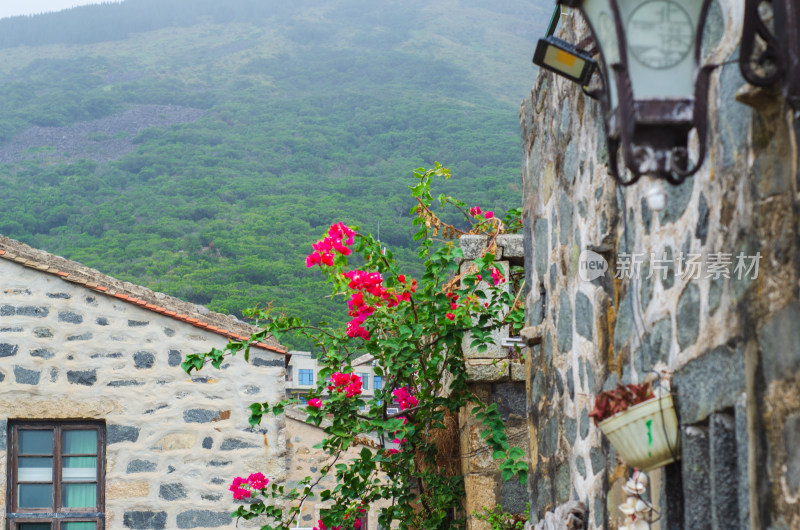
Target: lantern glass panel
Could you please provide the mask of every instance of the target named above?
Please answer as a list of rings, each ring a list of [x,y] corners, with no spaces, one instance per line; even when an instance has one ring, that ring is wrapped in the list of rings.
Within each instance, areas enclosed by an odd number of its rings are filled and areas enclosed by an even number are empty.
[[[602,65],[604,77],[607,81],[610,100],[610,108],[614,110],[617,106],[617,88],[610,70],[610,66],[620,62],[619,43],[616,32],[611,4],[611,0],[584,0],[581,4],[581,9],[591,28],[602,57]]]
[[[668,99],[692,99],[694,95],[695,43],[698,23],[704,0],[583,0],[580,7],[592,30],[602,55],[604,72],[608,85],[611,110],[616,109],[618,100],[616,82],[611,72],[611,66],[620,62],[621,55],[614,15],[611,3],[616,1],[626,41],[626,62],[635,100]]]
[[[562,72],[576,79],[580,79],[586,66],[586,61],[575,55],[563,50],[559,49],[554,46],[549,46],[544,57],[544,63],[554,69]]]
[[[698,22],[703,2],[698,0],[619,0],[619,6],[627,41],[627,63],[635,100],[666,99],[694,99],[694,89],[695,57],[694,53]]]

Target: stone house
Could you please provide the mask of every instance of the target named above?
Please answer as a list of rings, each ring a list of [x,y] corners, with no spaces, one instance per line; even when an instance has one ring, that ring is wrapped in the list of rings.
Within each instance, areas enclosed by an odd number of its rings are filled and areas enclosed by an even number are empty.
[[[255,330],[241,321],[101,274],[90,268],[0,237],[0,494],[5,499],[0,526],[7,530],[41,530],[231,528],[232,501],[228,487],[233,476],[260,471],[273,480],[285,480],[285,419],[265,420],[258,429],[249,428],[247,406],[254,401],[276,401],[284,397],[287,350],[271,339],[252,348],[249,366],[241,358],[223,364],[221,372],[210,368],[188,376],[179,366],[185,355],[224,347],[229,338],[245,338]]]
[[[523,158],[523,208],[526,271],[528,420],[532,463],[530,528],[539,528],[570,503],[583,502],[587,529],[616,528],[621,524],[622,485],[631,472],[588,416],[598,393],[621,382],[643,381],[655,364],[664,363],[671,372],[680,430],[681,460],[650,472],[649,498],[662,517],[651,527],[665,529],[800,528],[800,334],[798,206],[800,199],[797,116],[781,96],[749,86],[741,76],[737,59],[741,32],[741,2],[714,2],[706,28],[706,62],[720,65],[710,77],[708,154],[701,171],[678,186],[667,185],[667,207],[658,213],[647,207],[645,182],[621,189],[607,173],[608,159],[599,104],[584,96],[577,84],[541,71],[521,111]],[[609,271],[587,282],[578,275],[582,252],[593,251],[607,262]],[[577,12],[562,15],[560,37],[578,43],[589,31]],[[700,256],[701,272],[687,275],[686,258]],[[633,274],[618,274],[636,253],[642,259]],[[747,269],[736,269],[743,258]]]

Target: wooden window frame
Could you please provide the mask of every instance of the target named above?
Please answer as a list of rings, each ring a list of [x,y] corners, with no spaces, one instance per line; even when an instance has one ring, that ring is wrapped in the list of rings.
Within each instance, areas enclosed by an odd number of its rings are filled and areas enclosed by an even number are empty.
[[[51,523],[51,530],[61,530],[63,523],[74,522],[95,522],[97,530],[103,530],[105,519],[105,468],[106,432],[105,423],[101,421],[81,420],[9,420],[8,425],[8,449],[6,503],[6,517],[8,530],[18,530],[20,523]],[[66,430],[97,430],[97,442],[96,455],[70,454],[65,457],[97,456],[97,505],[89,508],[76,508],[62,507],[63,484],[62,469],[63,450],[62,443],[62,433]],[[20,450],[19,430],[48,430],[53,432],[52,476],[52,489],[51,506],[47,508],[19,508],[17,491]],[[22,457],[38,456],[26,454]]]

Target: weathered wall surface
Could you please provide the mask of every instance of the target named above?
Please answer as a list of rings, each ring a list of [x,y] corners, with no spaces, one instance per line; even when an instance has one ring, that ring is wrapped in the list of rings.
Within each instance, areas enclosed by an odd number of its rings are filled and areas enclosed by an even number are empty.
[[[224,364],[221,372],[209,368],[189,378],[179,366],[184,355],[224,347],[226,338],[125,302],[10,261],[0,260],[0,467],[0,497],[5,498],[7,474],[6,432],[8,419],[98,419],[107,422],[106,528],[230,528],[233,503],[228,487],[233,476],[259,471],[278,481],[285,477],[285,423],[283,419],[266,420],[258,430],[249,428],[247,407],[252,401],[278,401],[284,395],[284,355],[253,349],[249,366],[240,358]],[[0,526],[4,527],[4,510],[0,517]]]
[[[758,94],[744,82],[736,62],[716,68],[711,80],[709,152],[702,170],[679,187],[669,186],[666,210],[650,212],[643,195],[646,182],[620,190],[607,173],[607,156],[599,105],[583,95],[575,84],[542,71],[521,111],[523,162],[527,325],[541,343],[528,348],[528,420],[533,473],[531,480],[531,526],[557,507],[574,499],[586,503],[590,529],[616,528],[621,518],[616,506],[624,500],[618,488],[628,471],[588,416],[597,394],[621,382],[642,381],[656,362],[664,362],[673,371],[683,450],[682,461],[650,473],[652,498],[665,515],[653,528],[800,528],[800,361],[798,219],[797,123],[780,97]],[[723,1],[713,7],[706,30],[706,62],[720,63],[737,58],[742,13],[740,3]],[[605,257],[611,273],[583,282],[578,275],[581,252],[588,249]],[[728,274],[715,274],[706,264],[696,278],[683,274],[690,254],[699,254],[701,263],[729,260]],[[589,32],[577,13],[561,18],[564,39],[577,43]],[[643,256],[640,274],[616,279],[613,273],[635,252]],[[753,256],[760,252],[759,274],[736,274],[737,255]]]
[[[496,403],[505,423],[506,433],[510,446],[527,449],[527,437],[525,389],[525,366],[511,348],[502,345],[502,340],[509,338],[509,329],[496,331],[493,337],[495,343],[482,352],[469,346],[471,339],[466,337],[463,346],[470,390],[486,405]],[[458,416],[460,469],[463,476],[466,494],[464,506],[468,519],[467,530],[489,530],[492,526],[487,522],[476,518],[471,514],[500,505],[507,514],[524,514],[527,502],[527,489],[516,480],[503,481],[499,469],[499,461],[494,460],[492,450],[481,437],[482,424],[471,414],[471,405],[461,409]],[[522,236],[518,234],[498,235],[496,257],[504,275],[509,278],[509,266],[521,266],[524,254]],[[472,260],[480,257],[489,241],[485,236],[462,236],[459,241],[465,257],[461,267],[462,272],[469,268]]]

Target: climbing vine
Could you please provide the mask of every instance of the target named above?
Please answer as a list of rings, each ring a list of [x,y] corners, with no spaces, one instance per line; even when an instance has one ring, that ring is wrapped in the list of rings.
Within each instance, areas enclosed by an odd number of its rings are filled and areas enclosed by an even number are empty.
[[[311,339],[321,352],[317,357],[320,368],[317,386],[308,396],[306,421],[324,429],[325,437],[320,446],[329,457],[316,476],[308,476],[291,489],[257,473],[234,479],[230,488],[240,505],[232,515],[244,519],[266,516],[265,530],[289,529],[297,519],[302,501],[316,496],[333,504],[317,523],[317,530],[360,528],[359,518],[373,503],[389,501],[378,518],[384,528],[422,529],[463,528],[465,522],[456,516],[465,492],[462,477],[444,471],[450,454],[441,454],[436,435],[446,429],[446,419],[467,405],[483,426],[482,436],[498,461],[503,479],[526,480],[528,468],[523,449],[509,447],[497,404],[484,404],[468,389],[463,344],[482,351],[493,343],[492,332],[502,328],[515,335],[523,323],[520,270],[505,270],[495,259],[497,235],[520,229],[519,210],[513,210],[501,219],[477,206],[470,206],[452,197],[432,194],[434,179],[451,177],[448,170],[437,163],[433,169],[417,168],[411,192],[417,203],[411,210],[424,272],[418,280],[405,275],[389,250],[374,238],[340,222],[332,225],[307,257],[306,267],[319,267],[335,298],[341,299],[351,320],[341,329],[263,310],[250,311],[264,326],[247,341],[229,343],[225,349],[188,356],[181,366],[188,372],[201,369],[207,362],[218,369],[226,356],[242,353],[247,361],[251,344],[271,335],[278,338],[293,332]],[[364,399],[361,378],[354,373],[353,360],[366,354],[371,356],[375,373],[386,382],[371,399]],[[454,240],[465,234],[485,235],[485,251],[467,267],[460,269],[463,253]],[[281,415],[286,406],[297,402],[286,400],[275,403],[252,403],[250,424],[257,426],[266,415]],[[454,209],[463,215],[463,227],[443,222],[436,210]],[[318,491],[322,478],[334,475],[336,487]],[[356,445],[362,446],[357,457],[345,462],[344,452]],[[390,414],[390,405],[400,409]]]

